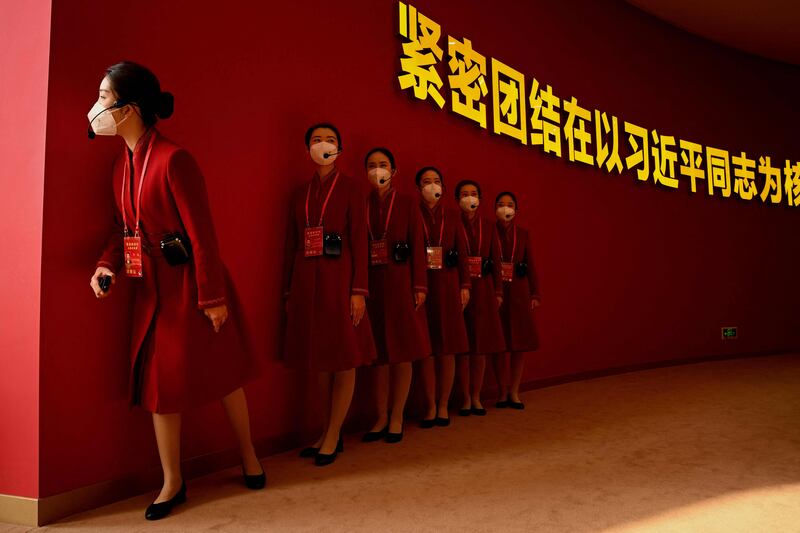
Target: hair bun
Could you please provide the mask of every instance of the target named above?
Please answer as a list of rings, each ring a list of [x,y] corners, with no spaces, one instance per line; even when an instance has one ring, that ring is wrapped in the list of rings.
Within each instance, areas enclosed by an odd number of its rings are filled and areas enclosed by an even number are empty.
[[[158,102],[156,112],[156,116],[161,119],[166,119],[172,116],[174,109],[174,96],[169,92],[161,92],[158,98]]]

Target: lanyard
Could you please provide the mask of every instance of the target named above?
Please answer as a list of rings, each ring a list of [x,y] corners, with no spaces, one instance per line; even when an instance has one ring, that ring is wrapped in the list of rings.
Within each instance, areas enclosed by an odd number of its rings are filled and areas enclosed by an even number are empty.
[[[384,239],[388,231],[389,224],[391,217],[394,203],[396,195],[396,190],[393,190],[392,196],[386,220],[383,235]],[[370,218],[370,201],[367,204],[367,223],[368,231],[370,236],[370,240],[375,240],[372,232]]]
[[[479,234],[477,252],[479,254],[481,253],[482,245],[482,222],[479,217],[477,221],[479,226]],[[462,223],[462,229],[464,233],[466,242],[468,255],[472,255],[471,253],[470,240],[465,228]]]
[[[517,243],[517,231],[516,225],[514,225],[513,232],[513,241],[512,250],[510,258],[510,261],[513,262],[515,254],[515,251]],[[504,262],[503,253],[503,247],[501,244],[501,262]]]
[[[139,184],[138,194],[135,206],[131,205],[132,209],[135,207],[135,234],[137,237],[139,233],[140,217],[140,210],[142,193],[144,180],[156,133],[152,133],[149,141],[141,174]],[[121,202],[124,233],[127,237],[128,231],[125,204],[126,192],[130,184],[131,179],[128,178],[130,164],[130,160],[126,156],[126,160],[121,195]]]
[[[325,212],[332,193],[337,183],[339,176],[339,172],[337,170],[332,183],[322,207],[319,220],[317,226],[321,226],[323,224],[324,214]],[[309,210],[310,192],[311,194],[312,183],[309,183],[305,205],[306,227],[310,227]],[[320,188],[322,185],[320,183]]]
[[[445,211],[442,207],[442,216],[439,239],[437,246],[441,248],[443,238]],[[422,221],[426,239],[426,243],[430,244],[430,238],[428,229],[425,220],[424,215]],[[431,214],[433,222],[433,227],[435,227],[435,213],[431,210]]]

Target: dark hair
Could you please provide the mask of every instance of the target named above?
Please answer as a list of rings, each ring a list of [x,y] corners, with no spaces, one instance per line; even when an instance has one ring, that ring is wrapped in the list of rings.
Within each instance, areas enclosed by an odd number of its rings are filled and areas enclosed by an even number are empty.
[[[515,205],[518,205],[517,199],[514,193],[509,191],[505,191],[503,192],[502,192],[497,195],[495,201],[495,205],[499,201],[501,197],[506,196],[510,196],[512,199]]]
[[[364,162],[366,168],[370,156],[376,153],[380,153],[386,156],[389,160],[392,169],[396,169],[395,159],[392,153],[389,149],[382,147],[377,147],[372,149],[366,154]]]
[[[431,171],[435,172],[438,176],[443,186],[444,182],[443,176],[440,170],[433,166],[427,166],[422,168],[416,173],[415,180],[416,184],[418,188],[421,184],[422,177],[426,172]]]
[[[472,185],[476,187],[478,193],[478,197],[481,198],[482,196],[481,188],[478,182],[471,180],[462,180],[456,185],[455,192],[455,197],[457,200],[460,199],[460,193],[462,188],[467,185]]]
[[[310,148],[310,144],[313,132],[318,129],[323,129],[323,128],[332,130],[336,136],[339,149],[343,148],[342,147],[341,137],[339,131],[335,125],[328,123],[317,123],[308,128],[305,134],[305,143],[307,148]]]
[[[143,121],[146,126],[153,126],[159,119],[167,119],[173,114],[174,106],[174,96],[170,93],[161,91],[160,84],[157,77],[146,67],[130,61],[124,61],[106,68],[106,75],[110,80],[112,88],[118,97],[118,105],[135,104],[139,109]]]

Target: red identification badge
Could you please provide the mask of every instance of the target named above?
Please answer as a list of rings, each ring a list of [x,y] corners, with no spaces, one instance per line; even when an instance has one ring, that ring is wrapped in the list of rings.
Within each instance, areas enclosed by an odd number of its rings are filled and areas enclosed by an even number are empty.
[[[323,256],[323,226],[318,226],[316,227],[305,227],[304,242],[305,257]]]
[[[436,247],[426,247],[427,257],[427,268],[431,270],[439,270],[443,268],[443,250],[441,246]]]
[[[373,266],[388,264],[388,248],[386,239],[382,239],[378,240],[374,240],[370,241],[370,265]]]
[[[468,268],[470,277],[475,278],[482,278],[482,257],[478,256],[469,256],[468,259]]]
[[[513,281],[513,277],[514,265],[513,263],[505,262],[501,262],[502,276],[502,280],[505,282],[509,282]]]
[[[142,252],[142,246],[141,237],[136,236],[134,237],[124,237],[125,271],[126,275],[130,277],[143,277]]]

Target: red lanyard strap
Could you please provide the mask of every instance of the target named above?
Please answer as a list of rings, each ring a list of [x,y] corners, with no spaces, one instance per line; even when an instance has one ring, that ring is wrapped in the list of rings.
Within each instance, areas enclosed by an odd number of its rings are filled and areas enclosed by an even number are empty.
[[[322,207],[322,208],[317,226],[321,226],[323,224],[324,214],[333,191],[337,183],[339,176],[339,172],[337,170],[332,183]],[[312,183],[309,183],[305,205],[306,227],[310,227],[309,210],[310,195],[312,186]],[[320,183],[320,188],[322,185]]]
[[[394,203],[396,195],[396,190],[393,190],[392,196],[386,220],[382,239],[383,237],[384,239],[388,231],[389,224],[391,217]],[[372,232],[370,218],[370,201],[367,204],[367,224],[370,240],[375,240]]]
[[[440,233],[438,242],[437,246],[441,248],[443,237],[445,217],[445,211],[446,210],[442,209],[442,217],[441,222]],[[430,244],[430,238],[428,229],[423,216],[422,221],[426,239],[426,243]],[[433,221],[433,225],[435,228],[435,213],[431,212],[431,214]]]
[[[510,258],[511,263],[512,262],[514,261],[515,251],[517,243],[517,231],[516,225],[514,225],[513,230],[513,241],[512,250]],[[504,261],[503,252],[503,247],[501,243],[501,262],[506,262]]]
[[[140,211],[143,185],[149,160],[154,142],[155,138],[155,133],[153,132],[149,140],[140,178],[137,200],[135,206],[130,206],[134,209],[135,221],[135,235],[138,235],[140,222]],[[127,236],[128,227],[127,225],[125,204],[126,192],[129,188],[131,179],[128,178],[130,163],[130,158],[126,157],[124,176],[121,193],[121,203],[124,232]]]
[[[479,234],[477,252],[479,254],[481,253],[482,245],[482,221],[478,217]],[[471,252],[470,241],[469,237],[467,234],[466,229],[462,224],[462,229],[464,233],[466,242],[468,255],[471,256]]]

